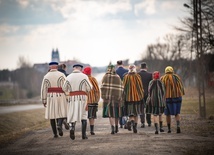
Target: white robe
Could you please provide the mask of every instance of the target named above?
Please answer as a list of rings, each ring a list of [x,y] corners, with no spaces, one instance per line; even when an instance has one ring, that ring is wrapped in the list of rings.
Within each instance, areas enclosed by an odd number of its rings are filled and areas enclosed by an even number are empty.
[[[87,120],[87,112],[85,109],[87,105],[87,95],[76,95],[74,96],[68,96],[68,104],[67,119],[67,123],[74,122],[81,122],[81,120]],[[63,90],[68,93],[70,92],[79,91],[88,92],[92,89],[92,85],[89,80],[87,75],[86,75],[79,71],[76,70],[66,77],[66,81],[63,86]]]
[[[46,103],[45,116],[46,119],[53,119],[67,117],[67,106],[66,97],[65,93],[48,92],[48,88],[59,87],[61,89],[65,81],[65,77],[66,78],[64,74],[60,72],[55,69],[52,69],[44,76],[41,87],[41,95],[42,103]]]

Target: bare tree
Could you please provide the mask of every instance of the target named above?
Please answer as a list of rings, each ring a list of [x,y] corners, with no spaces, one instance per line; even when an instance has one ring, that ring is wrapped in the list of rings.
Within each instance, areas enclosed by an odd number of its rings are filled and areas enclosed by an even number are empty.
[[[32,67],[31,63],[23,56],[19,56],[18,63],[17,62],[18,68],[28,68]]]

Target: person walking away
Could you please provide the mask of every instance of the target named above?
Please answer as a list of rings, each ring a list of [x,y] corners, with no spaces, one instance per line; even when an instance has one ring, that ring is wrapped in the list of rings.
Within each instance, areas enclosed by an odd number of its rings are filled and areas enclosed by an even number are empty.
[[[87,120],[87,93],[92,90],[92,86],[89,80],[87,75],[83,74],[82,71],[83,66],[80,64],[76,64],[74,65],[73,66],[73,72],[67,76],[66,80],[63,86],[63,90],[65,91],[68,96],[67,97],[68,103],[67,122],[68,124],[69,122],[70,130],[70,136],[71,140],[74,140],[75,138],[75,128],[76,122],[81,122],[82,124],[82,139],[88,139],[87,134],[86,136]]]
[[[66,77],[69,75],[66,73],[66,66],[63,62],[63,64],[58,65],[58,71],[62,72],[62,74],[63,72]],[[67,120],[66,116],[63,120],[63,123],[66,130],[69,130],[69,123],[68,125]]]
[[[143,62],[141,65],[141,68],[139,72],[137,73],[141,76],[142,84],[143,82],[144,96],[144,101],[146,102],[148,94],[148,87],[149,83],[152,79],[152,73],[148,72],[147,69],[148,71],[148,67],[146,63],[147,62]],[[145,108],[146,110],[147,112],[147,107],[144,107],[144,104],[143,106],[143,112],[140,116],[141,122],[141,128],[144,128],[145,126]],[[146,120],[148,124],[149,128],[151,125],[151,114],[147,113],[146,116]]]
[[[160,79],[160,74],[158,71],[154,71],[156,72],[153,72],[153,80],[150,81],[148,88],[148,96],[146,102],[146,104],[148,108],[147,113],[153,114],[153,117],[155,129],[155,134],[158,134],[158,118],[159,116],[159,120],[160,132],[164,132],[163,128],[163,124],[162,115],[164,113],[165,103],[165,88],[161,80]]]
[[[120,77],[123,82],[123,78],[126,73],[128,73],[128,69],[124,68],[123,63],[123,61],[122,60],[118,60],[117,63],[117,67],[116,72]],[[124,118],[124,111],[123,109],[122,117],[119,118],[120,129],[121,127],[122,129],[124,124],[125,126],[125,119],[126,119],[128,118]]]
[[[123,87],[122,82],[119,76],[120,75],[117,75],[115,70],[115,66],[110,64],[107,69],[107,71],[103,77],[101,84],[101,97],[103,100],[103,112],[102,117],[105,118],[109,118],[110,123],[111,127],[111,134],[115,134],[115,133],[119,132],[118,127],[118,120],[122,115],[123,103],[122,98],[123,100]]]
[[[65,74],[66,77],[69,75],[66,71],[67,66],[65,66],[67,65],[63,63],[59,65],[58,66],[58,71],[59,71]]]
[[[138,119],[138,115],[142,114],[142,110],[143,110],[142,106],[145,104],[144,101],[144,93],[143,86],[140,75],[138,73],[137,75],[136,66],[134,65],[130,65],[129,68],[128,74],[125,75],[123,80],[125,99],[125,115],[129,116],[128,126],[127,126],[129,131],[131,131],[131,125],[134,133],[137,133],[137,127]]]
[[[67,108],[66,97],[63,90],[62,91],[62,87],[65,81],[65,75],[57,70],[58,64],[57,62],[50,62],[49,65],[50,70],[49,71],[44,77],[41,86],[41,96],[42,102],[45,108],[45,117],[46,119],[50,119],[50,122],[54,136],[56,139],[58,137],[57,130],[58,128],[59,135],[62,136],[63,136],[62,125],[63,118],[67,116]],[[57,129],[56,127],[56,123],[55,119],[57,119]]]
[[[88,110],[88,116],[90,127],[90,131],[91,135],[95,135],[94,130],[94,124],[96,117],[97,119],[98,103],[100,99],[100,91],[98,83],[96,79],[96,78],[91,75],[92,70],[91,67],[88,66],[84,68],[83,73],[87,75],[92,85],[92,89],[91,91],[87,93],[88,98],[87,102]]]
[[[171,133],[171,115],[174,115],[176,120],[177,128],[177,133],[181,133],[180,124],[180,113],[182,102],[182,96],[186,94],[185,93],[183,83],[180,77],[176,74],[174,74],[174,71],[172,67],[171,66],[167,66],[165,69],[165,75],[162,76],[161,79],[165,87],[165,91],[166,91],[165,95],[166,101],[166,107],[164,111],[164,113],[166,116],[166,120],[168,128],[168,133]]]

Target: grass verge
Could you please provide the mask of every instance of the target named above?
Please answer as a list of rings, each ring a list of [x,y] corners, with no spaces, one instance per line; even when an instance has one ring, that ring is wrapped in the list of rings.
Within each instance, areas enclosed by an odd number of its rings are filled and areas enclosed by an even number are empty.
[[[44,109],[38,109],[34,110],[30,110],[28,111],[17,112],[6,114],[4,114],[0,115],[0,144],[1,146],[4,145],[11,143],[22,135],[30,131],[42,129],[46,127],[49,127],[50,125],[49,121],[44,118],[45,114],[45,113]]]

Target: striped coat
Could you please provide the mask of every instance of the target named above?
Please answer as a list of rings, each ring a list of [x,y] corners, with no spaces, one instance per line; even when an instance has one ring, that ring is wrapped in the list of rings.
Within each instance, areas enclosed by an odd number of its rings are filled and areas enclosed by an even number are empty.
[[[166,98],[175,98],[180,97],[184,95],[185,95],[184,88],[183,84],[179,76],[175,74],[171,73],[166,73],[165,75],[160,78],[163,83],[165,87],[166,94],[165,95]]]
[[[146,102],[148,108],[146,109],[146,113],[151,113],[155,115],[159,115],[163,113],[164,112],[165,104],[166,106],[165,101],[165,88],[162,82],[158,78],[157,80],[153,79],[153,80],[149,82],[148,92],[148,96]]]
[[[125,75],[123,81],[124,88],[125,100],[127,102],[137,102],[143,100],[144,96],[144,94],[143,83],[142,83],[140,75],[136,73],[129,73]]]
[[[90,81],[92,85],[92,89],[89,93],[88,91],[88,98],[87,103],[90,104],[94,103],[98,103],[100,99],[100,91],[99,86],[97,81],[93,76],[89,75],[88,74],[89,80]]]
[[[59,93],[53,92],[48,92],[48,89],[51,88],[62,88],[63,85],[66,77],[65,76],[64,74],[60,72],[55,69],[51,69],[44,77],[42,82],[41,89],[41,98],[43,103],[47,103],[46,105],[45,114],[45,118],[47,119],[51,119],[67,117],[67,108],[66,97],[64,93],[64,92]]]

